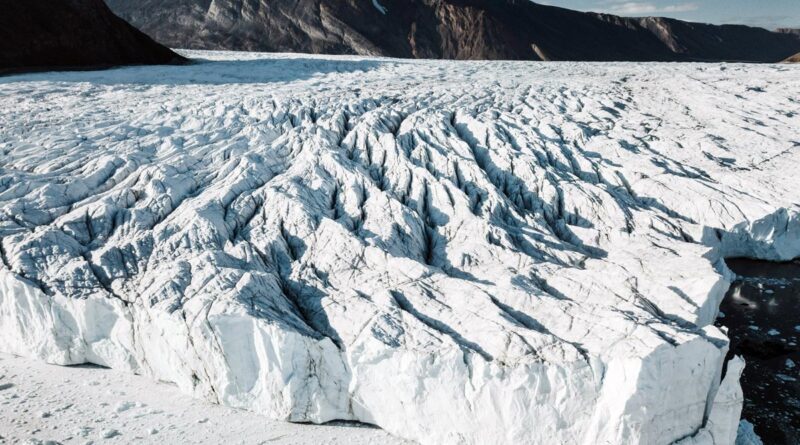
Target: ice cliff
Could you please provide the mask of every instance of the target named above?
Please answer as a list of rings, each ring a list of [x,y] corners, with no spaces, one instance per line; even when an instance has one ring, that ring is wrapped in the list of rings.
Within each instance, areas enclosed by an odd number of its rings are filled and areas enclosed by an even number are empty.
[[[191,53],[214,60],[187,67],[131,68],[100,72],[37,74],[0,78],[0,350],[62,364],[95,363],[174,383],[194,396],[292,421],[360,420],[421,443],[730,444],[735,439],[741,407],[740,359],[726,364],[727,336],[712,325],[731,276],[721,259],[728,254],[781,260],[800,255],[800,212],[796,198],[800,160],[800,75],[789,66],[406,62],[378,59]]]

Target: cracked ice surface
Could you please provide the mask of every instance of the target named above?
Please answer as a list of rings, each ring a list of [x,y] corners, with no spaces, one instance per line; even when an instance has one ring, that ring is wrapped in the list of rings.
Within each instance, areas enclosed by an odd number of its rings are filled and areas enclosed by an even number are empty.
[[[796,196],[800,166],[800,75],[792,66],[401,61],[378,59],[193,52],[188,55],[213,60],[186,67],[128,68],[97,72],[34,74],[0,78],[0,350],[63,364],[92,362],[172,382],[194,396],[292,421],[360,420],[422,443],[730,443],[735,436],[741,408],[740,361],[732,362],[720,385],[728,338],[712,324],[731,277],[721,258],[736,254],[778,260],[800,255],[800,219]]]

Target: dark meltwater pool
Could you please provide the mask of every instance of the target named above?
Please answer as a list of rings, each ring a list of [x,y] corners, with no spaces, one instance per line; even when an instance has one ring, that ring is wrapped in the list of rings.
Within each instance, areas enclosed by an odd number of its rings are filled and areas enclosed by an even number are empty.
[[[745,398],[743,418],[754,424],[756,431],[767,445],[800,445],[800,261],[785,263],[774,263],[745,259],[730,259],[725,262],[740,277],[732,285],[721,307],[721,314],[715,324],[728,327],[731,340],[731,354],[742,355],[747,363],[742,379]]]

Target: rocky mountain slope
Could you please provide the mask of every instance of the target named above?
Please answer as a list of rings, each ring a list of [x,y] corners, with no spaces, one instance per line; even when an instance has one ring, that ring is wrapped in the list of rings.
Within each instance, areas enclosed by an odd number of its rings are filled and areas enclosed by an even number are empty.
[[[738,358],[726,363],[728,339],[713,323],[732,276],[721,258],[734,255],[782,261],[800,255],[799,179],[800,77],[792,67],[773,65],[603,64],[419,61],[330,56],[196,53],[208,61],[187,66],[90,72],[27,74],[0,85],[0,350],[60,364],[95,363],[173,383],[193,396],[291,421],[359,420],[424,444],[669,444],[732,444],[742,405]]]
[[[786,59],[785,62],[790,63],[800,63],[800,53]]]
[[[141,32],[113,14],[102,0],[0,0],[0,71],[27,69],[92,67],[131,64],[155,64],[179,61],[180,57],[170,50],[158,44]]]
[[[575,11],[532,3],[525,0],[148,0],[107,0],[113,10],[156,39],[170,46],[182,48],[376,55],[410,58],[563,60],[629,60],[633,61],[714,60],[777,62],[800,50],[800,37],[742,26],[718,26],[695,24],[660,18],[630,19]]]

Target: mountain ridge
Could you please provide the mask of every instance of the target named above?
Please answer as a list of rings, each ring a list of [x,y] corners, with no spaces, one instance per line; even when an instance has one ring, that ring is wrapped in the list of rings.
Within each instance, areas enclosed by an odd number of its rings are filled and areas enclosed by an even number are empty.
[[[619,61],[717,61],[778,62],[800,51],[800,36],[741,25],[710,25],[657,17],[629,18],[597,13],[582,12],[520,0],[334,0],[279,0],[267,2],[263,0],[146,0],[133,4],[125,0],[107,0],[112,10],[157,40],[175,48],[368,55],[406,58]]]

